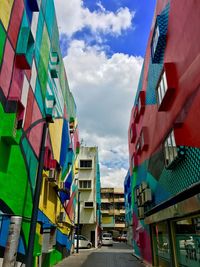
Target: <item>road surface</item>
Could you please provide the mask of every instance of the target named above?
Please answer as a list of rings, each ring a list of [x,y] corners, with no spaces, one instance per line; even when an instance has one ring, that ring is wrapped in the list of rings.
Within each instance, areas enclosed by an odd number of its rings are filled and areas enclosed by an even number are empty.
[[[75,267],[144,267],[144,266],[137,258],[132,255],[132,251],[126,244],[122,243],[113,243],[115,244],[111,247],[103,246],[101,248],[95,249],[94,248],[90,249],[80,249],[80,253],[78,254],[74,254],[69,257],[65,259],[60,263],[55,266],[58,267],[68,267],[66,266]]]

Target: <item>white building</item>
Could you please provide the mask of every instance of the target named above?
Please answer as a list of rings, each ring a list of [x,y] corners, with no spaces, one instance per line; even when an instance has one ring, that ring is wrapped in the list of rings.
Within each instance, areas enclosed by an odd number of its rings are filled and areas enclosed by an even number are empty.
[[[78,189],[80,193],[80,234],[88,238],[93,244],[93,246],[97,247],[97,243],[99,230],[99,218],[97,210],[97,204],[100,198],[100,178],[98,164],[98,147],[84,147],[80,146],[80,152],[78,158],[79,169],[78,178]],[[77,217],[76,222],[77,224]]]

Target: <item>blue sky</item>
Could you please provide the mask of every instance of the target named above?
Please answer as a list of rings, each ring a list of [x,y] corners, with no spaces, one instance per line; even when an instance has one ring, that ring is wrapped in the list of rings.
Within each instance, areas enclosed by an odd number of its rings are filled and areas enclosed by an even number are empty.
[[[99,150],[99,155],[102,186],[112,187],[117,186],[123,186],[124,178],[128,169],[129,162],[127,133],[131,109],[133,105],[148,38],[153,17],[155,4],[156,0],[72,0],[68,1],[64,0],[54,0],[56,9],[60,34],[60,42],[70,88],[75,98],[77,106],[79,126],[80,138],[84,140],[84,144],[88,146],[98,146]]]
[[[107,10],[114,11],[122,7],[127,7],[131,10],[136,12],[134,19],[134,27],[124,32],[123,37],[121,36],[117,38],[115,37],[109,37],[107,43],[111,48],[113,52],[119,52],[125,53],[131,55],[139,55],[144,56],[146,48],[147,40],[149,35],[150,27],[152,22],[152,18],[155,6],[156,0],[102,0],[101,3]],[[97,8],[96,1],[92,0],[85,0],[83,4],[91,10],[95,10]]]
[[[153,15],[156,0],[104,0],[100,1],[90,0],[84,0],[84,7],[88,8],[91,12],[96,11],[100,9],[98,3],[101,3],[104,8],[108,11],[116,12],[120,8],[124,7],[128,7],[130,11],[135,12],[134,21],[134,26],[124,31],[122,35],[118,36],[109,35],[103,34],[104,40],[104,44],[108,46],[108,54],[119,52],[131,55],[139,55],[144,57],[145,52]],[[91,38],[90,44],[95,44],[95,40],[92,38],[92,34],[89,28],[85,27],[83,30],[75,32],[73,36],[74,39],[87,39]],[[65,34],[61,34],[61,38],[60,39],[62,51],[64,56],[67,54],[68,44],[69,46],[69,40]]]

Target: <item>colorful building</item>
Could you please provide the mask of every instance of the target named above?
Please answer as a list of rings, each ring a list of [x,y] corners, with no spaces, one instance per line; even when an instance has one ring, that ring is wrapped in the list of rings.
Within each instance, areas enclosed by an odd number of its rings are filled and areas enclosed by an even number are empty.
[[[112,232],[114,237],[117,237],[121,232],[122,234],[125,230],[125,215],[124,196],[124,192],[123,188],[101,188],[101,203],[102,223],[102,228],[104,232]]]
[[[34,251],[33,251],[35,266],[51,266],[69,254],[71,249],[77,186],[73,182],[77,170],[75,162],[79,149],[78,132],[76,114],[76,106],[72,95],[69,89],[59,44],[59,34],[57,25],[53,0],[43,0],[39,1],[33,0],[0,0],[0,7],[0,134],[0,266],[4,259],[4,266],[13,266],[10,262],[15,259],[15,251],[20,266],[27,261],[30,228],[32,224],[31,217],[36,194],[36,180],[41,182],[41,190],[37,220]],[[8,241],[13,238],[15,246],[11,248]],[[14,236],[10,235],[13,226],[16,230]],[[42,167],[42,177],[36,177]],[[8,253],[12,249],[14,251],[11,259]],[[45,136],[42,132],[46,128],[47,132]],[[44,160],[40,161],[42,152]],[[44,139],[42,144],[42,135]]]
[[[100,222],[101,217],[100,208],[101,204],[100,191],[100,174],[98,154],[98,147],[92,147],[80,146],[80,152],[78,156],[78,165],[79,171],[77,177],[78,186],[78,190],[80,194],[80,229],[79,233],[89,239],[92,243],[94,247],[97,247],[99,238],[101,221]],[[77,218],[76,216],[76,223],[78,223]]]
[[[131,246],[132,246],[133,238],[133,223],[132,214],[134,202],[132,200],[132,189],[131,180],[132,182],[131,176],[129,171],[128,171],[124,181],[124,189],[125,207],[125,226],[127,230],[127,244]]]
[[[133,243],[135,254],[154,266],[199,266],[200,258],[200,146],[200,125],[198,121],[200,117],[200,77],[199,73],[200,65],[200,42],[198,26],[200,22],[200,3],[195,0],[186,1],[168,0],[158,0],[150,34],[143,66],[141,73],[134,105],[131,114],[129,131],[130,179],[127,175],[125,183],[128,204],[132,211]]]

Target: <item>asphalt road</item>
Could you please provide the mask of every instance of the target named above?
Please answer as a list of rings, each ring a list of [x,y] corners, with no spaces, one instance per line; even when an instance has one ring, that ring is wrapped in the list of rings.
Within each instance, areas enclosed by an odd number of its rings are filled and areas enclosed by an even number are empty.
[[[138,261],[138,259],[132,255],[132,251],[126,244],[122,243],[113,243],[115,244],[111,247],[103,246],[101,248],[95,249],[91,249],[87,250],[85,249],[81,249],[79,254],[74,254],[65,259],[60,263],[55,266],[57,267],[68,267],[66,266],[75,267],[144,267],[144,265]]]

